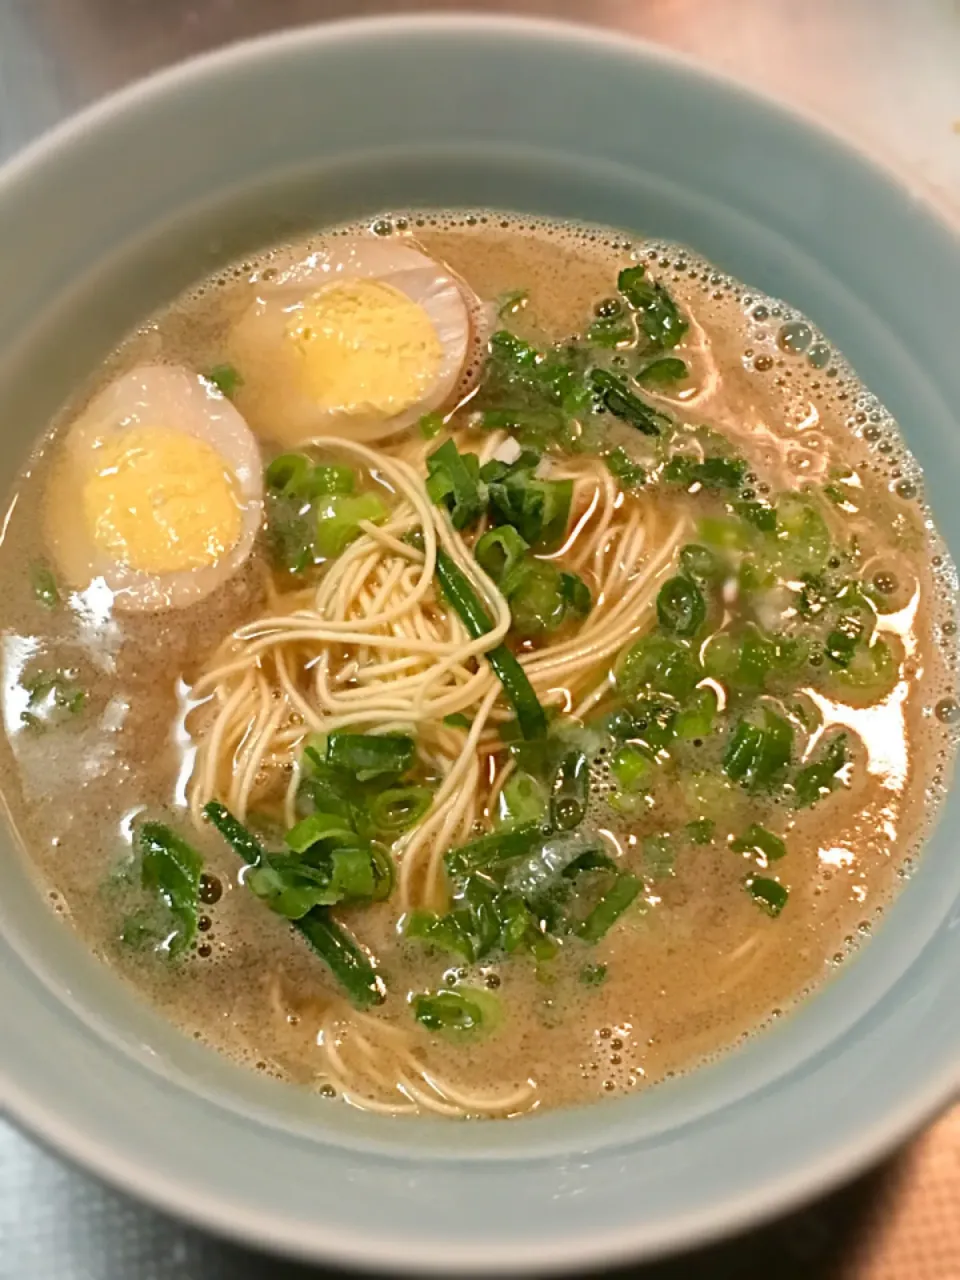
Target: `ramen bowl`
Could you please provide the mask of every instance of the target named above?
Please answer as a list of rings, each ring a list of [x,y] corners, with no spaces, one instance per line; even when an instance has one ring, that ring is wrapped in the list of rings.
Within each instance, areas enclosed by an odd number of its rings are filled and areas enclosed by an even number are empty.
[[[927,477],[927,496],[949,547],[960,552],[960,441],[952,407],[960,401],[955,335],[960,328],[960,244],[953,230],[895,179],[819,127],[661,51],[572,28],[532,22],[434,17],[367,21],[302,30],[226,50],[156,77],[93,108],[23,154],[0,177],[0,242],[6,250],[0,308],[0,385],[6,485],[57,408],[134,323],[220,263],[302,229],[414,206],[501,208],[617,226],[687,243],[736,277],[807,312],[896,416]],[[716,1062],[627,1099],[500,1123],[385,1118],[352,1110],[238,1068],[173,1030],[93,957],[49,909],[6,831],[0,861],[0,1099],[14,1119],[77,1163],[162,1208],[216,1231],[302,1258],[396,1271],[551,1271],[656,1256],[745,1226],[812,1196],[876,1160],[950,1101],[960,1075],[960,1015],[952,989],[960,955],[959,797],[951,793],[918,866],[866,947],[797,1012]]]

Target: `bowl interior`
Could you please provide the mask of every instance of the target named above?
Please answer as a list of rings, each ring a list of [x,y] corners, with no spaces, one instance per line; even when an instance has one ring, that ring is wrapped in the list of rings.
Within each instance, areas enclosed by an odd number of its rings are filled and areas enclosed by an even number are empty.
[[[225,53],[164,75],[97,108],[16,162],[0,180],[0,244],[11,246],[0,294],[0,407],[5,435],[0,477],[8,485],[53,411],[133,322],[223,260],[301,228],[408,206],[494,207],[583,219],[685,242],[734,275],[801,308],[822,328],[895,415],[927,474],[929,497],[946,542],[960,553],[960,440],[951,406],[960,401],[955,335],[960,329],[960,244],[934,214],[866,160],[794,116],[658,52],[545,24],[411,18],[302,31]],[[680,1246],[772,1211],[874,1157],[946,1100],[960,1073],[960,1016],[950,995],[951,970],[960,956],[960,860],[956,856],[960,795],[954,791],[918,870],[862,954],[797,1014],[721,1062],[633,1099],[501,1125],[391,1122],[353,1112],[239,1070],[173,1032],[94,960],[48,910],[6,836],[0,866],[0,1003],[9,1013],[0,1052],[0,1098],[35,1131],[121,1185],[206,1224],[305,1255],[408,1269],[557,1267]]]

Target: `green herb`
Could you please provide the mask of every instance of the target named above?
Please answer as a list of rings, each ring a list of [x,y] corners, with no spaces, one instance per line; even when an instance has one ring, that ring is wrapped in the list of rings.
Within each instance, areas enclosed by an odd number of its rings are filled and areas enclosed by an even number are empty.
[[[817,757],[798,771],[794,780],[794,794],[797,807],[803,808],[812,806],[837,787],[839,774],[847,764],[846,735],[842,733],[832,738],[828,744],[822,748]]]
[[[31,586],[35,598],[46,608],[53,610],[61,604],[62,600],[57,581],[51,569],[42,562],[35,562],[31,565],[30,572]]]
[[[524,737],[530,739],[544,737],[546,730],[546,718],[542,707],[525,672],[516,657],[505,645],[501,644],[490,650],[484,655],[503,686],[506,695],[514,709]],[[476,639],[492,630],[492,622],[482,602],[466,576],[446,552],[437,550],[437,576],[444,595],[462,621],[472,639]]]
[[[594,369],[591,374],[591,383],[602,405],[608,412],[632,425],[646,435],[657,436],[661,434],[658,413],[628,389],[625,379],[603,369]]]
[[[663,357],[649,363],[636,375],[637,381],[644,385],[662,385],[685,379],[689,376],[689,370],[684,361],[675,357]]]
[[[605,456],[604,460],[610,472],[625,491],[633,491],[642,488],[646,479],[646,474],[643,467],[631,460],[628,454],[621,447],[617,447]]]
[[[846,667],[833,667],[823,672],[822,680],[825,686],[846,700],[859,705],[867,705],[881,700],[892,692],[900,678],[900,664],[888,642],[877,637],[871,644],[861,644],[856,647]]]
[[[588,986],[600,986],[605,982],[608,975],[607,964],[587,964],[582,967],[579,975],[579,979],[582,984]]]
[[[733,840],[730,847],[735,852],[765,859],[768,862],[776,861],[786,855],[786,846],[783,840],[762,825],[754,823],[749,826],[743,835]]]
[[[748,889],[756,902],[772,917],[778,917],[788,900],[789,890],[777,880],[769,878],[756,876],[748,879],[746,883]]]
[[[244,383],[244,379],[234,365],[226,362],[213,367],[205,376],[207,380],[215,385],[222,395],[231,400],[236,392]]]
[[[706,604],[702,593],[692,580],[684,576],[676,576],[666,581],[660,589],[657,598],[657,612],[659,621],[664,630],[682,637],[691,637],[701,628],[706,618]]]
[[[619,873],[613,885],[593,908],[577,929],[578,937],[589,943],[596,943],[605,936],[642,891],[643,883],[641,879],[629,873]]]

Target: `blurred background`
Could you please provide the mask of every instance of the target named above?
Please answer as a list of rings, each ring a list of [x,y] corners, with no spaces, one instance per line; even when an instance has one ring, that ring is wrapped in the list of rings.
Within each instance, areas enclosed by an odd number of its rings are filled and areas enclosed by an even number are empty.
[[[361,14],[426,10],[480,10],[582,21],[661,43],[794,105],[860,144],[951,217],[960,218],[960,0],[488,0],[418,4],[396,0],[8,0],[0,0],[0,160],[78,108],[127,82],[192,54],[270,30]],[[615,1273],[638,1280],[960,1280],[960,1109],[860,1182],[761,1231],[687,1258]],[[307,1280],[322,1273],[265,1260],[182,1227],[65,1166],[0,1120],[0,1280]]]

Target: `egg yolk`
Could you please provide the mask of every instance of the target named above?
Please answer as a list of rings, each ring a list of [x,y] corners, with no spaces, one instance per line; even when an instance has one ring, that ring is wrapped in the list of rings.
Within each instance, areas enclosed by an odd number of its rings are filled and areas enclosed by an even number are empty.
[[[93,543],[116,562],[147,573],[160,574],[194,569],[213,564],[240,539],[242,516],[233,478],[219,455],[207,442],[165,427],[139,427],[105,439],[97,450],[95,468],[85,479],[82,497],[84,516]]]
[[[301,360],[302,391],[322,408],[389,418],[408,409],[429,392],[438,375],[443,355],[442,345],[425,310],[392,285],[370,278],[333,283],[310,296],[287,323],[287,335],[295,344]]]

